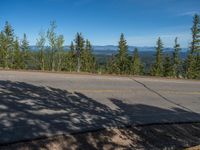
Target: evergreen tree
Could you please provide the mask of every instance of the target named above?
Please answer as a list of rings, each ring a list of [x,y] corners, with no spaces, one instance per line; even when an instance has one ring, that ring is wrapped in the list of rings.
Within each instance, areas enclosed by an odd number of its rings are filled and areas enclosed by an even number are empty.
[[[75,40],[75,48],[76,52],[77,64],[77,72],[80,72],[81,66],[82,65],[81,62],[82,61],[81,58],[82,53],[84,50],[84,44],[85,42],[83,37],[81,33],[77,33],[74,42]]]
[[[197,54],[196,58],[196,62],[195,66],[196,68],[195,67],[196,77],[194,78],[199,79],[200,79],[200,54]]]
[[[3,32],[0,32],[0,67],[5,67],[4,63],[5,65],[5,53],[6,45],[5,40],[5,36]]]
[[[195,70],[196,65],[195,58],[191,53],[189,53],[186,60],[186,77],[190,79],[195,78],[195,73],[196,75]]]
[[[173,62],[172,60],[173,64],[173,76],[178,78],[181,72],[181,68],[180,63],[181,65],[180,55],[179,57],[180,53],[179,55],[181,49],[180,46],[180,44],[178,44],[178,39],[176,36],[175,41],[174,49],[173,56]]]
[[[163,72],[163,76],[167,77],[171,77],[173,74],[173,65],[171,63],[171,59],[169,55],[168,54],[165,58],[164,65],[163,64],[164,71]]]
[[[192,40],[189,53],[186,61],[186,74],[187,78],[200,78],[199,73],[199,69],[198,71],[199,65],[197,62],[199,61],[200,49],[200,23],[199,16],[196,14],[195,13],[193,20],[193,27],[191,28],[192,34]]]
[[[91,45],[89,41],[87,39],[86,41],[85,48],[82,53],[81,58],[81,62],[82,66],[81,67],[82,69],[80,70],[87,72],[89,72],[90,68],[90,57]]]
[[[81,60],[82,65],[81,67],[82,69],[80,70],[88,72],[93,72],[95,69],[95,58],[92,53],[92,48],[91,44],[89,40],[86,40],[85,48],[82,53],[81,58],[82,62]]]
[[[191,54],[198,53],[200,53],[200,19],[198,15],[196,14],[195,13],[193,20],[193,27],[191,29],[192,33],[192,37],[191,48],[190,46],[191,50]]]
[[[157,76],[162,76],[163,74],[163,44],[160,37],[159,37],[157,42],[156,53],[156,62],[153,67],[151,73],[152,75]]]
[[[37,41],[36,45],[39,51],[39,68],[44,71],[45,69],[45,41],[46,43],[45,33],[44,32],[40,32],[39,35],[39,39],[37,39]]]
[[[132,59],[131,68],[131,74],[136,75],[140,75],[141,73],[141,64],[139,55],[138,50],[139,49],[135,48]]]
[[[14,42],[14,53],[13,68],[16,69],[20,69],[22,66],[22,60],[21,56],[23,56],[21,54],[19,41],[17,37]]]
[[[119,46],[118,44],[118,48],[117,61],[116,59],[117,63],[117,67],[119,68],[120,72],[120,74],[125,74],[129,72],[128,67],[129,69],[128,65],[129,67],[128,52],[128,46],[126,41],[124,37],[124,36],[123,32],[120,37]]]
[[[27,69],[29,64],[30,58],[30,57],[29,53],[30,55],[29,50],[29,42],[28,42],[26,34],[24,34],[23,37],[21,44],[21,48],[22,62],[22,67],[21,65],[22,68],[20,69]]]
[[[74,71],[75,71],[76,67],[76,61],[77,63],[76,58],[76,54],[74,44],[75,43],[71,42],[70,49],[68,53],[67,52],[66,61],[66,69],[71,72]]]
[[[188,63],[187,78],[192,79],[200,79],[200,54],[196,54],[196,55],[189,54],[188,57],[187,61],[188,59],[187,65]]]
[[[55,61],[56,45],[57,37],[55,32],[56,26],[56,22],[54,21],[50,23],[50,27],[47,32],[47,37],[49,44],[50,48],[49,46],[50,52],[50,63],[49,61],[50,65],[50,69],[53,71],[55,71]]]
[[[108,61],[106,65],[106,71],[111,74],[116,73],[114,74],[119,74],[120,72],[119,67],[118,69],[118,65],[116,59],[117,59],[116,56],[112,55]]]
[[[12,67],[13,61],[13,50],[14,34],[14,30],[13,30],[11,25],[6,21],[3,33],[4,42],[3,45],[4,49],[3,50],[3,57],[2,55],[3,63],[3,68],[7,68]]]

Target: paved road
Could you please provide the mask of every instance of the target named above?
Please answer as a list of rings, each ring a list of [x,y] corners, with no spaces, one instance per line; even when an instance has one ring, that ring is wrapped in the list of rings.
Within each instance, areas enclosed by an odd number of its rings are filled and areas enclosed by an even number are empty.
[[[52,73],[32,72],[0,71],[0,143],[4,143],[35,138],[43,136],[50,136],[56,134],[71,133],[108,127],[121,126],[131,124],[135,125],[139,124],[181,122],[196,121],[200,121],[200,81],[158,79],[154,78],[126,77],[87,75],[64,74]]]

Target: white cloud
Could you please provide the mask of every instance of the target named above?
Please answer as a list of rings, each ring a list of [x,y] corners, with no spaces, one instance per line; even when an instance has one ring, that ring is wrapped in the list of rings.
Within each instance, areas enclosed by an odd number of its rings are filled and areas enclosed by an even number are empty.
[[[200,14],[200,11],[189,11],[187,12],[179,13],[178,16],[193,16],[195,14]]]

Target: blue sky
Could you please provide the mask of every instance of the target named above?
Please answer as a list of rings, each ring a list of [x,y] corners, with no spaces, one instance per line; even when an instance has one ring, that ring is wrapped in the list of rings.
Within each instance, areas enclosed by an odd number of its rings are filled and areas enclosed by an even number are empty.
[[[117,45],[120,33],[124,33],[129,45],[140,46],[154,46],[159,35],[162,39],[166,47],[172,47],[175,36],[178,36],[182,47],[188,47],[191,38],[190,31],[192,24],[192,18],[194,13],[200,13],[200,0],[0,0],[0,29],[2,29],[6,20],[10,22],[14,29],[17,36],[22,37],[23,33],[27,33],[30,44],[34,46],[39,30],[46,30],[49,26],[50,21],[55,20],[58,26],[57,31],[58,34],[63,34],[65,38],[65,44],[69,44],[74,38],[76,32],[82,32],[83,36],[91,41],[93,45]]]

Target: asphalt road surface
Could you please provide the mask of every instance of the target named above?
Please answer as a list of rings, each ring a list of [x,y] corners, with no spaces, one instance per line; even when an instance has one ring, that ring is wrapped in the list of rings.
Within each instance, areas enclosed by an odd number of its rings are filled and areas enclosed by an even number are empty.
[[[34,139],[45,136],[50,136],[58,134],[63,134],[81,132],[105,128],[120,126],[157,123],[192,122],[200,122],[200,81],[190,80],[182,80],[155,78],[104,76],[94,75],[61,74],[57,73],[27,72],[17,71],[0,71],[0,144],[24,140]]]

